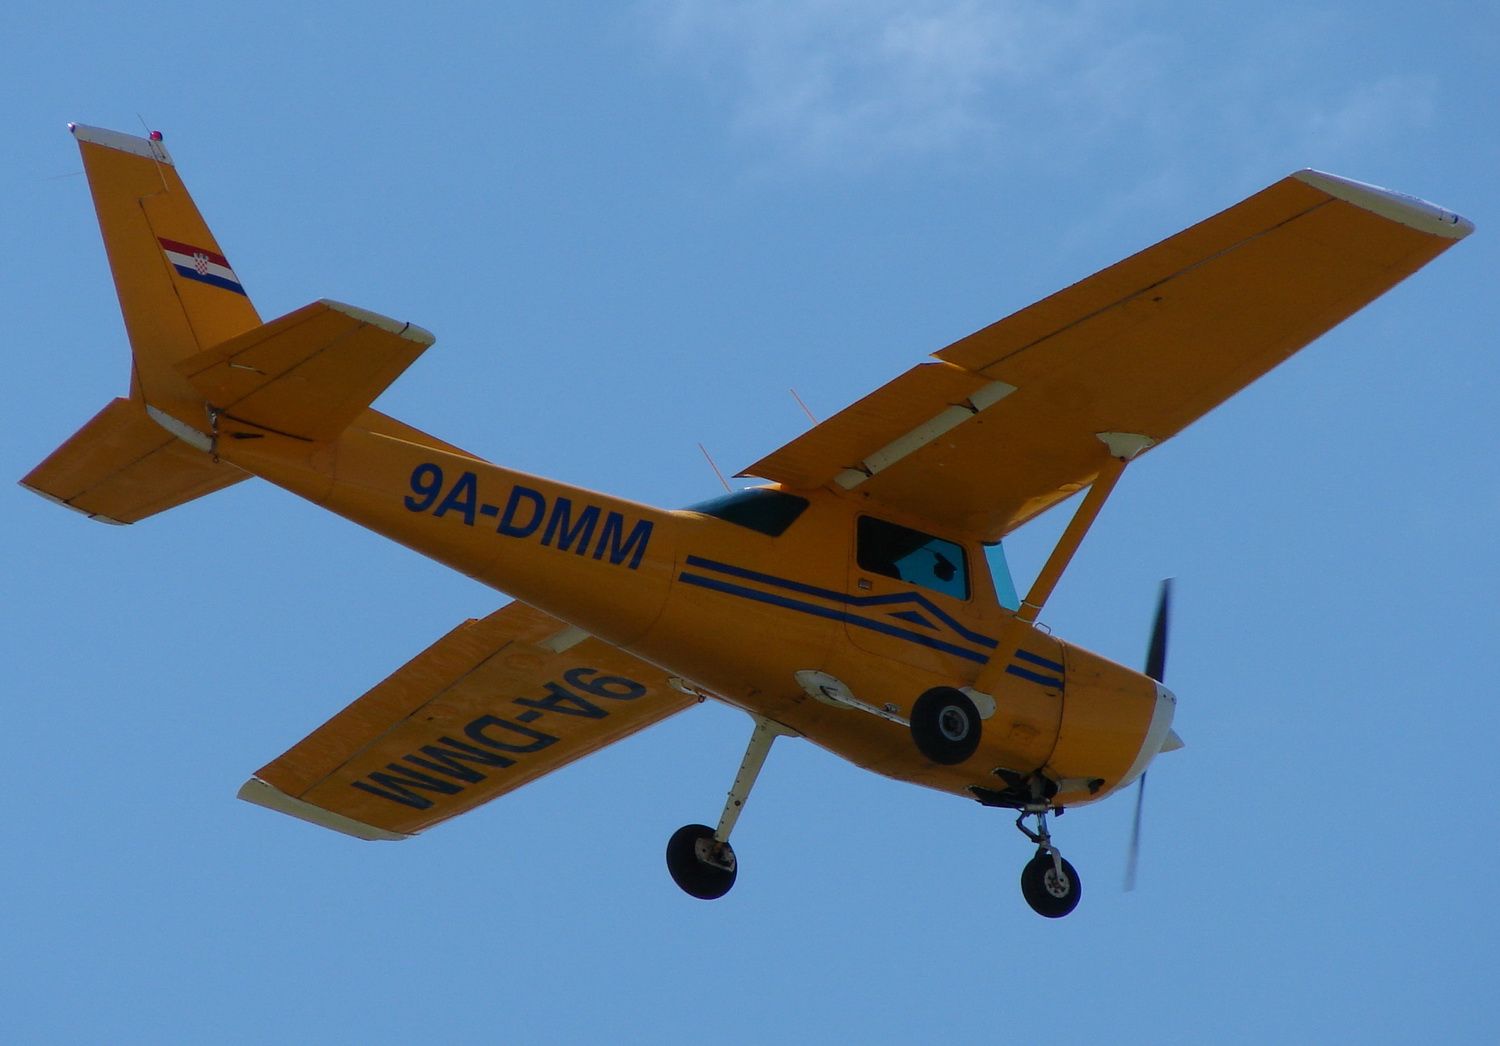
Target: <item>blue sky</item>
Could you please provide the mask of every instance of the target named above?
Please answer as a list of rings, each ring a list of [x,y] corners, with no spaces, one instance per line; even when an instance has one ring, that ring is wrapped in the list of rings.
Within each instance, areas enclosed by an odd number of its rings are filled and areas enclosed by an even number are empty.
[[[1060,923],[1036,918],[1015,888],[1028,849],[1002,813],[865,774],[802,742],[779,743],[735,833],[741,882],[712,905],[685,898],[666,877],[660,850],[674,828],[715,817],[750,730],[742,713],[705,705],[410,843],[362,844],[235,801],[242,779],[460,620],[489,612],[503,597],[262,484],[248,483],[127,529],[98,526],[12,487],[5,497],[5,857],[0,860],[0,1017],[7,1043],[691,1042],[972,1042],[1021,1038],[1073,1043],[1493,1041],[1500,834],[1495,813],[1497,497],[1494,432],[1500,18],[1488,3],[1186,4],[846,0],[666,1],[616,4],[12,4],[0,17],[9,134],[0,287],[11,336],[3,471],[18,479],[126,384],[124,337],[68,121],[161,131],[218,238],[265,317],[329,296],[425,325],[440,340],[379,402],[394,415],[505,464],[660,505],[686,505],[718,489],[695,444],[736,470],[806,427],[789,387],[824,417],[951,341],[1308,165],[1420,195],[1474,219],[1477,234],[1130,471],[1043,617],[1059,635],[1130,664],[1142,658],[1157,581],[1180,578],[1169,673],[1187,746],[1152,771],[1139,889],[1121,893],[1129,800],[1074,811],[1057,826],[1085,880],[1082,906]],[[1064,521],[1046,516],[1010,541],[1018,581],[1028,582]]]

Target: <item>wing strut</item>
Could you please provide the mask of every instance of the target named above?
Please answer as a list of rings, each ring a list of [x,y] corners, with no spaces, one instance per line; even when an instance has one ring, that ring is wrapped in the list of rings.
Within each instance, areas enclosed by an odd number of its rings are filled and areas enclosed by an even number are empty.
[[[1013,619],[1003,627],[994,653],[981,670],[972,689],[989,695],[1014,656],[1020,632],[1033,624],[1127,466],[1137,456],[1157,441],[1140,434],[1105,432],[1096,435],[1108,447],[1110,456],[1100,470],[1019,607]]]

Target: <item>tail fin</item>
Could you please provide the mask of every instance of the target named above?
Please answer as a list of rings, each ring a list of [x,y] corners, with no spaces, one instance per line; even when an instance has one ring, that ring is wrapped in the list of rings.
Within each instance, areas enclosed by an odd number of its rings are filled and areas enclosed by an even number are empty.
[[[130,523],[240,481],[247,474],[189,446],[160,426],[146,409],[203,424],[203,400],[177,368],[178,363],[260,325],[258,314],[183,185],[158,134],[148,139],[81,125],[69,125],[80,148],[132,350],[131,398],[114,400],[21,482],[37,493],[105,522]]]
[[[134,358],[130,398],[115,400],[21,482],[24,486],[103,522],[130,523],[237,482],[248,474],[217,459],[215,435],[220,417],[305,441],[331,440],[359,417],[370,423],[389,422],[368,407],[372,400],[434,340],[420,328],[335,302],[318,302],[264,325],[181,181],[157,133],[146,139],[83,125],[69,125],[81,149]]]
[[[81,125],[69,125],[80,147],[134,358],[131,395],[177,417],[192,411],[201,417],[201,401],[175,367],[178,362],[260,325],[260,318],[184,186],[158,134],[148,139]]]

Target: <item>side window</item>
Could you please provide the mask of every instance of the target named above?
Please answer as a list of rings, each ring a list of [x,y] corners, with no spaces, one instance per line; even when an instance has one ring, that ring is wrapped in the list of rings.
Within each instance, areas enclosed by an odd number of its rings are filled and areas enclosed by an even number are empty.
[[[686,510],[710,516],[774,537],[780,537],[810,504],[807,499],[778,490],[759,488],[750,488],[723,495],[707,501],[688,506]]]
[[[1016,590],[1002,543],[998,542],[985,544],[985,555],[992,577],[998,603],[1003,607],[1015,611],[1020,610],[1020,600]]]
[[[857,527],[857,564],[861,569],[930,589],[965,601],[970,595],[965,550],[958,544],[905,527],[868,516],[860,516]]]

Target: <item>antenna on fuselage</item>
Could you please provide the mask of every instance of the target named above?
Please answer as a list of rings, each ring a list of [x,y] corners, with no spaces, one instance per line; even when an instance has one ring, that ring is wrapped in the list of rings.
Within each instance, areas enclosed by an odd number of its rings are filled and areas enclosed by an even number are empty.
[[[808,408],[797,393],[793,387],[788,390],[799,406],[815,426],[820,423],[818,420]]]
[[[733,490],[703,444],[699,441],[697,445],[700,450],[727,492],[733,493]]]

